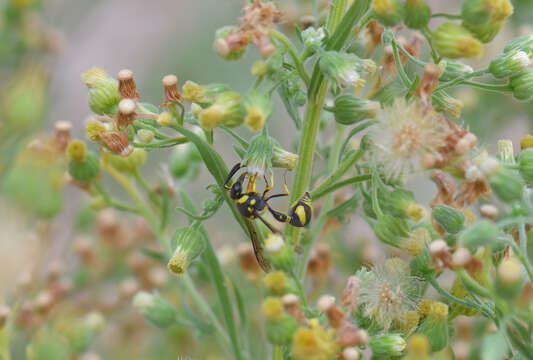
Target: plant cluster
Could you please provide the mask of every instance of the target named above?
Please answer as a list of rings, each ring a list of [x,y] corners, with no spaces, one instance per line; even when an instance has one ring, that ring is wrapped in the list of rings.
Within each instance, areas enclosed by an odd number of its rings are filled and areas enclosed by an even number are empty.
[[[425,0],[331,0],[328,5],[315,4],[315,17],[294,15],[274,2],[257,0],[245,4],[237,25],[220,28],[215,34],[214,49],[223,60],[237,61],[255,46],[263,58],[250,68],[256,80],[244,94],[220,83],[179,82],[175,74],[162,77],[162,104],[145,103],[131,70],[121,70],[115,78],[96,66],[82,74],[92,115],[85,124],[87,142],[71,138],[69,125],[59,123],[53,134],[33,141],[20,158],[42,159],[67,172],[63,181],[90,195],[91,202],[81,219],[75,248],[80,261],[73,285],[53,271],[40,291],[26,292],[24,301],[0,311],[6,340],[18,325],[34,333],[26,351],[30,359],[82,359],[103,325],[103,314],[131,304],[146,320],[167,333],[166,342],[187,337],[192,328],[197,336],[211,336],[226,356],[238,359],[430,359],[533,359],[533,274],[529,242],[533,220],[533,136],[523,136],[516,155],[511,140],[499,140],[497,154],[491,155],[461,120],[463,101],[450,95],[458,85],[504,94],[524,102],[533,99],[533,33],[528,32],[510,41],[485,69],[475,69],[458,59],[479,57],[514,11],[510,0],[463,0],[460,14],[435,13]],[[332,248],[356,214],[370,226],[387,259],[366,258],[362,250],[343,259],[350,274],[335,291],[327,284],[336,268],[344,265],[336,261]],[[103,307],[63,326],[65,315],[49,316],[52,305],[65,299],[66,293],[78,295],[100,289],[115,271],[134,275],[121,277],[120,295],[109,308]],[[246,242],[235,249],[215,249],[214,236],[204,225],[222,211],[230,211]],[[162,167],[155,183],[148,182],[140,169],[155,151],[172,147],[169,162]],[[435,196],[427,208],[405,185],[415,174],[435,184]],[[273,180],[289,170],[293,181],[282,185],[290,202],[284,212],[270,207],[268,192],[280,187]],[[230,138],[240,163],[232,172],[216,147],[222,132]],[[190,194],[183,188],[206,169],[213,179],[204,195]],[[271,135],[277,126],[296,128],[293,145],[285,147]],[[135,225],[117,219],[117,212],[134,214]],[[293,125],[274,121],[284,111]],[[432,18],[446,18],[437,28],[429,27]],[[124,199],[108,180],[113,180],[129,198]],[[7,339],[1,356],[9,359],[9,343]],[[89,230],[96,212],[96,232]]]

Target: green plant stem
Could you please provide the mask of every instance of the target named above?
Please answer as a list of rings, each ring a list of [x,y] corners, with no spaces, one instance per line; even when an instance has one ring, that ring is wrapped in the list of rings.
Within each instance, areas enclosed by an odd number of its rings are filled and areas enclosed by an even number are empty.
[[[423,28],[420,30],[426,39],[430,47],[431,55],[435,64],[439,63],[439,58],[438,54],[435,49],[433,43],[431,33],[431,31],[427,25]]]
[[[515,240],[506,240],[506,243],[512,247],[515,254],[516,255],[523,265],[528,275],[529,280],[532,285],[533,283],[533,272],[531,266],[527,257],[527,250],[526,248],[526,252],[513,241]]]
[[[310,79],[303,65],[298,56],[297,51],[293,43],[282,33],[274,29],[270,30],[270,36],[275,39],[279,41],[284,45],[293,61],[297,72],[306,85],[309,85]]]
[[[511,92],[512,88],[507,84],[489,84],[481,83],[470,81],[466,80],[468,81],[463,81],[462,84],[482,89],[489,91],[500,92]]]
[[[405,71],[401,63],[400,57],[399,56],[398,49],[397,45],[395,41],[393,41],[392,44],[393,53],[397,70],[398,73],[402,81],[407,89],[409,89],[413,86]]]
[[[301,258],[298,267],[298,279],[304,279],[305,271],[310,254],[312,248],[327,219],[326,215],[332,206],[333,204],[333,192],[328,193],[324,192],[324,194],[328,194],[323,204],[320,215],[313,227],[311,233],[311,237],[308,243],[305,244],[303,256]],[[330,155],[328,166],[328,172],[334,171],[338,164],[339,153],[341,148],[346,127],[343,125],[338,124],[336,134],[335,140],[332,151]],[[343,167],[345,173],[351,165]],[[347,159],[351,161],[354,159]]]
[[[187,138],[183,137],[178,137],[180,138],[171,138],[153,143],[145,144],[134,142],[132,144],[134,147],[152,149],[166,147],[171,147],[176,145],[183,144],[188,142]]]
[[[329,10],[327,22],[327,29],[329,33],[333,33],[339,24],[342,18],[346,5],[346,0],[337,0],[332,2]]]
[[[154,205],[159,206],[160,206],[160,201],[156,193],[151,190],[149,186],[141,175],[137,169],[135,169],[133,173],[133,175],[136,180],[141,186],[147,194],[150,200]]]
[[[323,79],[316,96],[310,95],[303,124],[302,133],[300,140],[298,154],[299,158],[293,182],[290,203],[292,203],[304,194],[308,189],[311,177],[313,162],[315,145],[322,111],[327,91],[327,80]],[[299,244],[300,228],[290,226],[285,227],[285,238],[294,244]]]
[[[451,301],[463,306],[475,309],[482,313],[487,314],[487,312],[485,308],[479,305],[456,297],[441,287],[434,275],[429,275],[427,279],[434,289],[442,296],[446,298]]]
[[[333,171],[325,180],[310,193],[313,200],[316,195],[318,198],[324,195],[327,189],[331,186],[353,166],[361,157],[365,152],[361,149],[356,150],[352,150],[342,161],[339,165],[335,171],[335,167],[330,171]],[[337,157],[338,160],[338,154]]]
[[[99,194],[103,197],[107,205],[115,208],[119,210],[132,212],[133,213],[137,213],[138,211],[139,210],[126,204],[124,204],[115,200],[112,200],[109,195],[97,181],[93,181],[92,183],[95,188]]]
[[[451,81],[445,83],[437,87],[434,91],[435,92],[446,89],[446,88],[451,87],[455,85],[463,83],[465,81],[470,78],[482,76],[488,73],[488,69],[484,69],[482,70],[476,71],[457,78]]]
[[[216,330],[219,334],[223,343],[228,347],[230,347],[230,343],[227,335],[224,329],[211,309],[205,300],[196,288],[193,281],[187,273],[180,275],[181,280],[187,291],[187,292],[191,297],[195,306],[197,306],[201,313],[212,322]]]
[[[475,293],[485,298],[491,299],[492,297],[489,291],[482,286],[475,280],[463,269],[459,269],[457,272],[459,275],[463,284]]]
[[[311,193],[312,199],[316,200],[327,194],[347,185],[354,184],[369,180],[371,179],[371,175],[367,174],[366,174],[356,176],[337,182],[324,189],[323,191],[319,193],[314,191]]]
[[[443,17],[449,19],[455,20],[462,19],[462,15],[458,14],[458,15],[453,14],[441,13],[435,13],[430,16],[434,18],[439,17]]]
[[[414,63],[422,67],[424,67],[428,64],[425,62],[420,60],[412,55],[400,44],[394,39],[392,41],[401,52],[410,60]]]
[[[275,360],[283,360],[283,350],[281,345],[274,345],[273,348],[272,359]]]

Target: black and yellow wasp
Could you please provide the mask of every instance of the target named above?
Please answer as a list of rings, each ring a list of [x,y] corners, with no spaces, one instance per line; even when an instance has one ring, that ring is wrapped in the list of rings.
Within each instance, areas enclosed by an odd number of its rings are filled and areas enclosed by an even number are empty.
[[[276,221],[290,224],[297,227],[303,227],[310,223],[313,210],[309,193],[306,193],[290,207],[288,215],[273,209],[267,202],[276,197],[288,196],[290,194],[285,183],[284,185],[285,193],[270,195],[268,194],[273,188],[273,176],[271,172],[270,177],[270,183],[264,175],[265,185],[265,189],[261,196],[256,189],[256,175],[244,171],[230,187],[228,184],[238,171],[246,167],[238,162],[230,171],[225,181],[224,185],[225,189],[230,191],[230,196],[235,202],[238,210],[243,217],[248,220],[258,218],[274,233],[279,232],[261,216],[267,208]],[[256,257],[263,270],[269,272],[270,266],[262,254],[262,247],[259,242],[253,226],[248,226],[252,243]],[[244,182],[249,174],[249,178],[247,187],[244,191]]]

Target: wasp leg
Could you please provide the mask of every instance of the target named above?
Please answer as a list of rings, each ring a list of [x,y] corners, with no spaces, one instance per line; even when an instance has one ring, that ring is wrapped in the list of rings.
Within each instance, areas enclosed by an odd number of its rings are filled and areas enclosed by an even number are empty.
[[[254,175],[251,175],[248,181],[247,188],[246,192],[251,192],[255,193],[256,191],[256,174],[252,174]]]
[[[272,190],[274,186],[274,177],[272,171],[270,171],[270,184],[269,181],[267,179],[266,175],[264,175],[265,187],[265,189],[263,193],[263,198],[267,197],[270,190]]]
[[[224,183],[224,187],[227,191],[228,190],[231,188],[228,186],[227,185],[232,178],[243,166],[242,167],[241,163],[237,163],[230,171]]]

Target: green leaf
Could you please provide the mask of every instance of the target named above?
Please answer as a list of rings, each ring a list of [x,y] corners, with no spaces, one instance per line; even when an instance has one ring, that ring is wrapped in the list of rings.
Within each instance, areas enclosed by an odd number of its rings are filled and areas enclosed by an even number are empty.
[[[285,107],[287,112],[293,121],[295,125],[298,130],[301,128],[301,124],[302,122],[300,118],[299,113],[297,108],[291,99],[289,98],[287,89],[285,83],[283,84],[277,88],[278,95],[279,95]]]
[[[240,291],[237,285],[234,281],[230,279],[232,284],[239,314],[240,320],[241,329],[246,332],[248,322],[245,307],[244,300]]]
[[[299,41],[299,42],[303,44],[304,43],[302,34],[301,30],[298,25],[295,25],[295,30],[296,36]]]
[[[243,159],[246,153],[246,150],[245,150],[240,147],[236,145],[233,145],[233,148],[234,150],[241,159]]]
[[[152,250],[145,248],[141,248],[140,251],[142,254],[155,260],[161,262],[165,263],[166,262],[166,258],[163,252],[160,252]]]
[[[238,141],[240,145],[241,146],[245,149],[247,149],[249,145],[249,142],[244,139],[231,129],[223,125],[218,126],[224,131],[234,138],[234,139]]]

